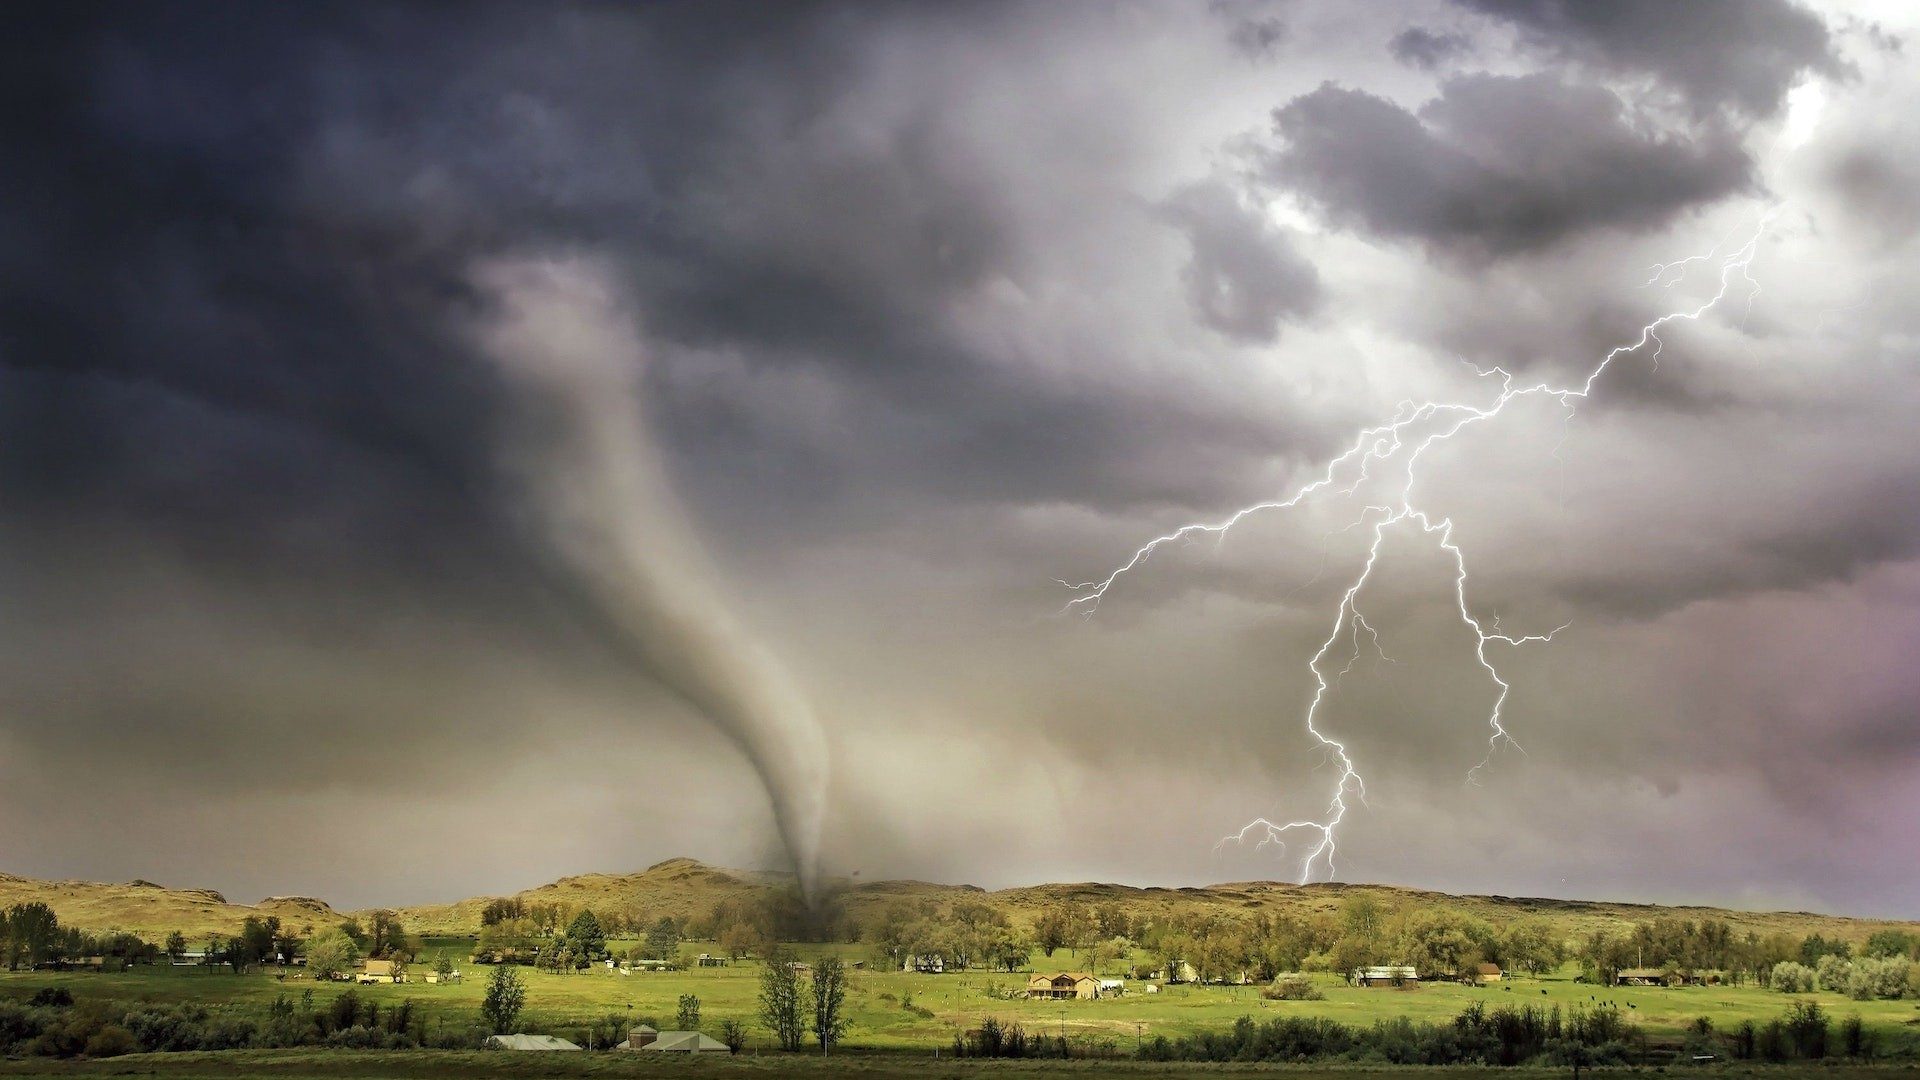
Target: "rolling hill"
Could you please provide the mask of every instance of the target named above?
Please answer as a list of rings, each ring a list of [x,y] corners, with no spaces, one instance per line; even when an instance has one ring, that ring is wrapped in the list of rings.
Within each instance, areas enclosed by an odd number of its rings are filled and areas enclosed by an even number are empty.
[[[1136,916],[1162,916],[1189,911],[1245,915],[1257,913],[1306,915],[1335,911],[1347,896],[1369,893],[1390,907],[1445,905],[1497,924],[1529,916],[1545,917],[1568,936],[1663,917],[1725,920],[1741,932],[1809,934],[1814,932],[1856,940],[1888,926],[1920,931],[1920,924],[1799,912],[1752,912],[1710,907],[1447,894],[1393,886],[1246,882],[1184,888],[1138,887],[1098,883],[1050,884],[986,891],[974,886],[910,881],[839,882],[831,883],[838,901],[857,919],[895,902],[947,904],[960,899],[987,900],[1023,922],[1050,905],[1119,903]],[[166,888],[143,880],[116,884],[41,880],[0,874],[0,906],[38,900],[51,905],[63,923],[95,931],[128,930],[157,941],[176,928],[192,938],[234,931],[248,915],[275,915],[296,928],[319,928],[352,916],[312,897],[271,897],[250,905],[232,903],[209,889]],[[788,874],[721,869],[685,858],[668,860],[633,874],[579,874],[512,895],[526,901],[682,918],[708,912],[721,900],[743,900],[792,887]],[[435,937],[477,934],[487,896],[452,903],[398,908],[399,916],[411,931]]]
[[[277,916],[290,927],[320,929],[348,918],[320,900],[302,897],[271,897],[252,905],[233,904],[213,889],[170,888],[142,880],[114,884],[79,881],[41,880],[0,873],[0,907],[40,901],[52,908],[62,923],[95,932],[128,931],[157,943],[177,929],[197,944],[211,934],[228,935],[236,931],[248,916]]]

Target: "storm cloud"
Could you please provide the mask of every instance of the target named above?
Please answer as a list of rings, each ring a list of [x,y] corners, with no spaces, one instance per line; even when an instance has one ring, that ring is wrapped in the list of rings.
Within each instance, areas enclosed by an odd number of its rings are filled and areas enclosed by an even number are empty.
[[[1333,222],[1387,238],[1424,240],[1440,247],[1498,254],[1538,249],[1599,228],[1649,229],[1663,226],[1685,210],[1718,200],[1751,185],[1750,161],[1740,140],[1724,126],[1711,125],[1695,137],[1657,132],[1607,87],[1568,84],[1554,74],[1517,76],[1473,75],[1450,79],[1418,115],[1363,90],[1326,85],[1276,110],[1273,127],[1284,143],[1268,161],[1269,178],[1315,202]]]
[[[1750,287],[1613,366],[1576,414],[1538,400],[1423,457],[1417,483],[1467,553],[1473,610],[1516,632],[1569,629],[1506,660],[1513,753],[1468,788],[1492,691],[1452,608],[1450,561],[1416,530],[1393,535],[1363,600],[1385,655],[1357,655],[1325,718],[1353,747],[1371,797],[1341,838],[1341,876],[1475,891],[1780,904],[1916,916],[1906,821],[1920,809],[1920,685],[1903,659],[1920,643],[1920,539],[1915,220],[1920,82],[1892,43],[1914,30],[1793,5],[1441,4],[1410,13],[1337,4],[1140,4],[911,5],[12,6],[0,46],[0,856],[5,870],[394,903],[496,891],[678,855],[774,867],[798,844],[774,811],[816,790],[822,870],[982,882],[1093,878],[1166,884],[1292,875],[1289,862],[1212,845],[1251,816],[1317,812],[1328,780],[1300,722],[1311,656],[1357,563],[1362,494],[1328,496],[1153,555],[1088,618],[1058,618],[1068,582],[1105,574],[1152,536],[1287,493],[1405,400],[1489,401],[1493,364],[1535,378],[1577,375],[1656,316],[1710,299],[1720,257],[1759,232]],[[746,737],[728,699],[756,685],[818,721],[819,744]],[[645,611],[683,596],[732,641],[696,657],[664,647]],[[41,812],[80,776],[98,793],[70,815]],[[638,584],[638,608],[606,604],[608,580]]]

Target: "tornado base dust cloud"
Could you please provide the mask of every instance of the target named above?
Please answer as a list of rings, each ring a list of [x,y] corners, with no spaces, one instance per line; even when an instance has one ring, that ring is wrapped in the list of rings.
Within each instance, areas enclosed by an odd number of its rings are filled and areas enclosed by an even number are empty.
[[[478,266],[472,278],[492,308],[472,329],[480,350],[501,375],[509,395],[502,456],[522,525],[542,542],[627,653],[651,675],[701,712],[737,742],[761,778],[804,894],[814,897],[828,773],[827,747],[810,702],[780,661],[734,614],[673,493],[641,417],[640,393],[645,352],[608,268],[585,258],[495,260]]]

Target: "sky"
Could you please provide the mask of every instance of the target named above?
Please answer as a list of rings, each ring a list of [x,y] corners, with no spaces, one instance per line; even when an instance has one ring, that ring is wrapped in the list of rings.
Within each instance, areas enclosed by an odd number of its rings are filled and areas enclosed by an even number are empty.
[[[1340,768],[1304,725],[1319,650],[1369,552],[1366,484],[1154,551],[1089,608],[1059,583],[1102,579],[1154,536],[1290,494],[1405,402],[1493,403],[1500,380],[1575,382],[1659,316],[1721,301],[1611,364],[1576,410],[1533,396],[1420,458],[1418,503],[1453,526],[1474,618],[1552,642],[1493,647],[1512,744],[1488,742],[1495,686],[1458,611],[1452,556],[1412,522],[1385,531],[1358,604],[1378,642],[1336,633],[1318,727],[1341,741],[1365,782],[1311,876],[1472,892],[1920,915],[1920,306],[1920,17],[1908,6],[1475,0],[1216,3],[9,5],[0,22],[0,870],[324,897],[344,907],[448,900],[687,855],[721,865],[1005,885],[1077,879],[1165,885],[1300,877],[1306,844],[1217,843],[1253,819],[1323,818]]]

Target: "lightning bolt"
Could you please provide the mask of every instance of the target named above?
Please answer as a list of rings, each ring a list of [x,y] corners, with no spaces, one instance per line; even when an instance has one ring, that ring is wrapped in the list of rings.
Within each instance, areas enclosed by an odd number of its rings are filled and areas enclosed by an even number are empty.
[[[1388,421],[1362,430],[1310,480],[1285,497],[1246,506],[1217,521],[1189,523],[1145,543],[1104,577],[1076,583],[1058,582],[1075,594],[1064,610],[1091,616],[1122,578],[1138,569],[1163,547],[1206,535],[1221,537],[1250,516],[1291,509],[1325,491],[1349,496],[1375,480],[1375,469],[1392,472],[1389,499],[1364,505],[1357,523],[1369,536],[1364,563],[1341,595],[1328,633],[1307,665],[1316,685],[1305,710],[1305,729],[1339,771],[1326,811],[1318,818],[1279,822],[1260,816],[1220,840],[1215,848],[1254,841],[1256,850],[1272,845],[1284,850],[1290,836],[1305,835],[1309,847],[1300,866],[1300,883],[1308,883],[1322,864],[1329,878],[1335,873],[1336,834],[1349,809],[1349,797],[1365,803],[1366,786],[1345,743],[1321,729],[1322,710],[1336,682],[1357,663],[1363,631],[1379,650],[1379,635],[1357,604],[1379,561],[1386,538],[1396,530],[1416,529],[1452,560],[1453,596],[1461,624],[1475,636],[1474,657],[1496,692],[1487,716],[1487,754],[1466,775],[1471,784],[1504,746],[1522,749],[1505,726],[1504,713],[1512,688],[1497,664],[1498,650],[1551,641],[1565,625],[1543,633],[1511,634],[1501,628],[1498,616],[1483,620],[1472,612],[1467,556],[1455,541],[1452,519],[1429,515],[1415,500],[1418,468],[1427,452],[1473,426],[1496,419],[1512,403],[1529,398],[1556,399],[1569,419],[1617,360],[1646,350],[1656,366],[1664,344],[1660,332],[1672,324],[1698,321],[1744,284],[1749,309],[1761,286],[1749,273],[1772,215],[1765,213],[1745,243],[1719,258],[1719,287],[1712,297],[1693,307],[1670,311],[1644,324],[1635,339],[1605,352],[1578,383],[1524,382],[1503,367],[1475,368],[1477,377],[1498,384],[1499,392],[1486,404],[1458,401],[1402,402]],[[1671,289],[1693,265],[1711,263],[1720,244],[1708,253],[1654,266],[1648,284]],[[1330,672],[1340,641],[1351,640],[1353,653],[1341,671]]]

